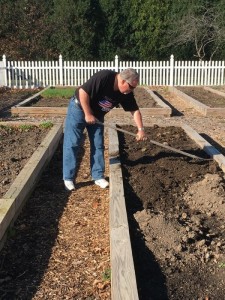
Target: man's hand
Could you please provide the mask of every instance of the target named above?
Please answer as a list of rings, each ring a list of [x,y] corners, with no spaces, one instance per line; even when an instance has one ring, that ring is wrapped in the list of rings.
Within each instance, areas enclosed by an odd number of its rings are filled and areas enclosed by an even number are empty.
[[[86,123],[91,124],[95,124],[97,120],[96,120],[95,116],[91,114],[87,114],[86,116],[85,114],[85,119]]]
[[[147,139],[144,129],[140,129],[142,130],[138,130],[138,132],[136,138],[137,141],[143,141],[147,140]]]

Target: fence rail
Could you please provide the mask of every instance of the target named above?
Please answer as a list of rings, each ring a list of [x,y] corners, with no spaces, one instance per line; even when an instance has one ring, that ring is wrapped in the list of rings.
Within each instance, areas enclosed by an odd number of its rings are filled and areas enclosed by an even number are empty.
[[[203,86],[222,85],[225,83],[225,65],[224,61],[175,61],[172,54],[169,61],[120,61],[116,54],[114,61],[64,61],[60,54],[58,61],[7,61],[6,56],[3,55],[2,63],[0,60],[0,84],[12,88],[27,88],[53,86],[78,86],[82,84],[96,72],[103,69],[110,69],[118,72],[126,68],[131,67],[136,69],[140,75],[140,85],[147,85],[178,86]]]

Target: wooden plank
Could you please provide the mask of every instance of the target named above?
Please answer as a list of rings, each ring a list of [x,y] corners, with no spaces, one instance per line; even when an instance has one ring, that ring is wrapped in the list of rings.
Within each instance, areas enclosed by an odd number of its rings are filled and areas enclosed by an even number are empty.
[[[148,116],[146,117],[153,116],[159,116],[157,115],[164,116],[170,116],[171,112],[171,109],[169,108],[140,108],[140,110],[143,116]],[[111,117],[115,116],[116,117],[120,117],[128,116],[128,114],[131,118],[131,113],[129,112],[127,112],[120,108],[114,108],[106,115],[109,115]]]
[[[118,140],[117,133],[114,129],[109,129],[109,142],[110,164],[110,241],[111,263],[111,300],[139,300],[137,289],[136,279],[133,260],[129,231],[125,201],[122,177],[122,173],[118,157],[114,157],[114,153],[116,144],[118,148]]]
[[[53,127],[42,142],[19,174],[14,181],[9,189],[0,201],[0,241],[3,239],[7,229],[16,219],[22,207],[33,190],[38,180],[46,165],[52,157],[55,151],[62,136],[63,129],[61,123],[53,126]]]
[[[8,228],[11,221],[14,218],[16,211],[14,203],[15,203],[15,199],[13,198],[8,198],[10,199],[4,198],[5,199],[0,199],[0,242],[1,240]],[[1,246],[0,248],[1,250]]]
[[[182,127],[191,139],[193,139],[201,149],[202,149],[211,157],[217,162],[219,166],[223,171],[225,174],[225,157],[214,147],[208,142],[200,135],[193,129],[189,126],[185,124],[183,124]]]
[[[181,91],[177,89],[174,87],[169,87],[169,91],[176,95],[182,100],[186,103],[187,103],[192,107],[198,111],[202,114],[206,116],[207,112],[207,111],[209,107],[202,103],[198,101],[187,95]]]
[[[23,116],[30,116],[28,115],[37,116],[66,116],[67,112],[67,107],[17,107],[15,106],[11,108],[11,113],[12,115]]]
[[[113,159],[117,157],[118,157],[119,153],[119,149],[118,140],[117,131],[112,129],[111,130],[109,134],[110,134],[109,149],[108,148],[109,155],[110,160],[111,158]],[[112,125],[117,126],[114,124],[109,123],[109,125]],[[118,162],[119,164],[119,161]]]
[[[225,97],[225,93],[219,90],[217,90],[207,86],[202,87],[206,90],[207,90],[218,95]]]
[[[218,108],[207,108],[206,116],[210,116],[214,117],[218,116],[219,117],[225,117],[225,108],[220,108],[216,107]]]
[[[212,108],[202,103],[191,97],[179,90],[174,87],[169,87],[169,91],[173,93],[179,97],[182,100],[187,103],[195,109],[201,113],[205,116],[209,116],[216,117],[218,116],[223,117],[225,116],[225,108],[221,108],[217,107],[218,108]],[[206,88],[204,89],[208,89],[208,90],[210,89]]]
[[[16,107],[24,106],[31,102],[32,102],[33,99],[42,94],[42,93],[50,88],[50,86],[47,87],[39,92],[35,94],[28,98],[16,105]]]
[[[170,110],[170,116],[172,113],[172,109],[164,102],[151,90],[147,87],[143,87],[151,96],[156,102],[157,104],[163,108],[166,108],[169,112]]]

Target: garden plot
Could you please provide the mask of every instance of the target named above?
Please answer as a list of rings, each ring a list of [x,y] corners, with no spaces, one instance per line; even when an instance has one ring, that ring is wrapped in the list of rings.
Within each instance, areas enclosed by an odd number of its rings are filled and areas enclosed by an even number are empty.
[[[70,98],[74,93],[75,88],[69,87],[71,88],[61,88],[47,87],[47,88],[23,101],[16,105],[11,108],[11,112],[13,116],[58,116],[65,116],[67,112],[67,107],[69,103]]]
[[[4,117],[9,115],[11,107],[16,105],[27,99],[35,94],[39,93],[41,89],[12,89],[5,87],[0,87],[0,118]]]
[[[21,123],[13,126],[13,122],[7,123],[5,122],[0,124],[0,129],[1,137],[0,144],[2,152],[0,161],[1,165],[0,184],[1,184],[0,201],[0,248],[3,246],[5,234],[10,225],[14,222],[25,202],[33,190],[43,169],[50,160],[57,146],[62,135],[62,124],[53,125],[48,123],[41,123],[39,126],[20,122]]]
[[[218,92],[225,94],[225,85],[220,85],[218,86],[213,86],[209,87],[211,88],[215,91],[216,90]]]
[[[67,112],[67,107],[69,103],[70,98],[74,93],[75,89],[70,88],[71,94],[70,96],[64,97],[55,96],[51,97],[46,97],[44,93],[46,90],[50,90],[50,87],[41,92],[23,101],[15,106],[11,108],[12,115],[26,116],[30,115],[37,116],[65,116]],[[171,116],[171,108],[164,103],[154,92],[144,87],[139,87],[134,90],[135,97],[140,108],[144,119],[148,119],[155,115],[167,116]],[[121,108],[114,108],[109,114],[109,118],[124,117],[128,114]],[[57,91],[57,88],[54,89]],[[129,117],[130,119],[130,112]]]
[[[215,86],[211,87],[206,86],[202,87],[206,90],[216,94],[220,96],[225,97],[225,87],[223,86],[217,86],[219,87]],[[225,106],[224,104],[223,107]]]
[[[225,258],[224,252],[225,248],[225,190],[224,169],[225,163],[224,158],[220,153],[188,126],[178,127],[160,127],[145,128],[149,138],[204,158],[209,157],[202,149],[212,153],[214,158],[220,157],[220,168],[215,160],[194,160],[176,153],[170,152],[162,148],[154,146],[147,142],[136,144],[133,137],[119,133],[120,145],[120,153],[123,177],[124,190],[134,262],[139,299],[223,299],[225,292],[224,278],[225,272],[224,264]],[[127,272],[118,267],[126,266],[126,259],[121,264],[119,255],[113,259],[116,266],[112,266],[112,294],[119,288],[113,285],[119,282],[118,277],[122,277]],[[117,156],[115,143],[112,147],[111,164],[114,169],[119,167],[119,163],[115,161]],[[110,242],[118,248],[122,241],[115,240]],[[125,126],[121,128],[134,132],[136,130],[131,126]],[[116,217],[120,220],[124,219],[120,216],[118,207]],[[122,200],[113,198],[115,204]],[[127,291],[131,290],[130,285]],[[136,299],[131,297],[126,299]]]
[[[198,111],[202,114],[206,116],[212,116],[218,117],[216,116],[224,117],[225,115],[225,97],[222,93],[214,92],[213,89],[206,87],[169,87],[169,90],[176,95],[182,100]]]

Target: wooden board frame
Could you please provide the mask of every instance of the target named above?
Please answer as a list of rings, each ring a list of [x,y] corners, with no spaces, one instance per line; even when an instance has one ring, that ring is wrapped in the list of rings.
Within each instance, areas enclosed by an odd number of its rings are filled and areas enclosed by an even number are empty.
[[[26,105],[32,102],[35,98],[46,90],[51,87],[48,87],[42,91],[23,101],[17,105],[11,108],[11,114],[14,116],[30,116],[28,115],[35,116],[60,116],[65,117],[67,113],[67,107],[26,107]],[[172,109],[166,104],[152,91],[148,88],[143,86],[143,87],[152,97],[157,103],[161,107],[153,108],[140,108],[141,112],[142,112],[143,120],[152,116],[165,116],[167,117],[172,115]],[[115,108],[110,111],[108,115],[110,119],[116,117],[123,118],[127,116],[125,115],[131,114],[126,112],[123,109],[119,108]]]
[[[192,107],[203,115],[205,116],[220,117],[225,117],[225,108],[212,108],[191,97],[179,90],[175,87],[169,87],[169,91],[177,96],[182,100],[187,103]],[[210,92],[212,90],[211,88]]]
[[[135,271],[132,252],[126,208],[125,201],[121,165],[119,155],[119,143],[116,130],[110,128],[108,129],[109,137],[109,160],[110,196],[110,248],[111,270],[111,300],[139,300],[138,294]],[[225,157],[214,147],[193,129],[184,123],[181,127],[192,140],[211,157],[215,160],[223,171],[225,174]]]
[[[59,123],[53,126],[42,142],[33,154],[19,174],[14,181],[7,192],[3,196],[0,200],[0,250],[1,250],[7,237],[7,233],[8,229],[12,226],[19,214],[22,208],[37,184],[38,180],[44,169],[51,159],[56,149],[63,134],[63,124]],[[12,123],[10,121],[10,126]],[[20,125],[24,123],[21,122]]]

